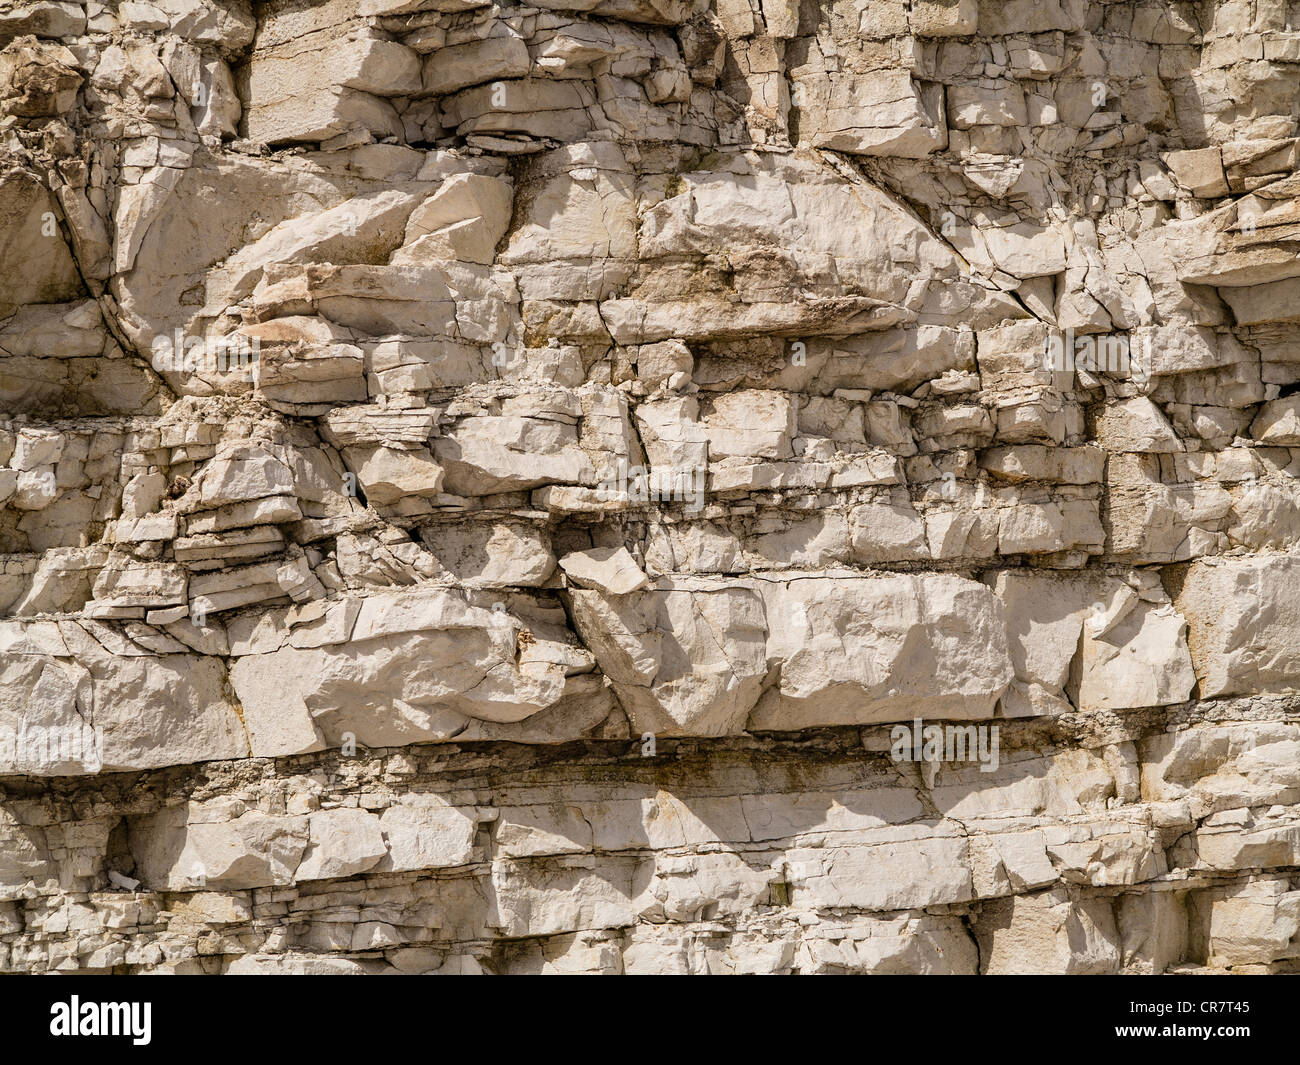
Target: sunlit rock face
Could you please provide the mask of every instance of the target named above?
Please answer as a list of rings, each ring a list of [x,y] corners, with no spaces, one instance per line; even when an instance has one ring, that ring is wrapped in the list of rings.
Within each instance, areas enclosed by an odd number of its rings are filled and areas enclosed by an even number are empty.
[[[15,971],[425,973],[1043,973],[1278,972],[1300,967],[1300,555],[1300,11],[1260,4],[1054,0],[381,0],[17,0],[0,11],[0,969]]]

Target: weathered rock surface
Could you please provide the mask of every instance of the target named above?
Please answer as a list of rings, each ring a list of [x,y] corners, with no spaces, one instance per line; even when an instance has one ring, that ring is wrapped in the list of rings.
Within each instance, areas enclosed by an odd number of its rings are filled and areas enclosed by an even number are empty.
[[[601,0],[526,6],[483,0],[29,0],[0,10],[0,969],[142,972],[1124,972],[1300,970],[1300,135],[1294,103],[1300,39],[1280,6],[1172,2]],[[924,722],[946,727],[950,747],[900,756]]]

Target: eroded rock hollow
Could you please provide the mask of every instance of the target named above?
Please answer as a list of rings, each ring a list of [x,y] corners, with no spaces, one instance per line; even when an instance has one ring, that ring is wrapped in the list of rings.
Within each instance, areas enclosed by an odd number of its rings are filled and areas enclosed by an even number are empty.
[[[19,0],[0,9],[0,969],[122,972],[1128,973],[1289,970],[1300,957],[1300,88],[1300,4],[1283,0],[270,0]]]

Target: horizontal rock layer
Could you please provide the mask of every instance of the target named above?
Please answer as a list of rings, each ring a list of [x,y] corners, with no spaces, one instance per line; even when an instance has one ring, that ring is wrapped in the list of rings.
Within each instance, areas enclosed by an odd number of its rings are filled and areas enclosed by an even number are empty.
[[[1293,699],[1273,698],[1003,723],[997,760],[935,769],[893,761],[888,728],[810,730],[796,739],[664,740],[651,755],[639,744],[596,740],[550,748],[500,744],[436,745],[207,764],[202,772],[179,769],[11,784],[3,810],[4,864],[0,869],[0,954],[12,969],[142,972],[1113,973],[1294,970],[1300,955],[1296,793],[1300,736]]]

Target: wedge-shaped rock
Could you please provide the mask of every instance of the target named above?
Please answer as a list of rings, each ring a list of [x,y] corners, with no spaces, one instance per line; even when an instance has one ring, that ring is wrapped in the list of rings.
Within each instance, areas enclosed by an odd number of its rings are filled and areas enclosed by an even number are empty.
[[[923,93],[906,70],[883,70],[864,74],[840,73],[827,75],[824,80],[801,85],[801,138],[816,147],[836,149],[855,154],[921,158],[947,145],[947,133],[943,117],[942,88],[937,86]]]
[[[581,588],[569,592],[572,616],[578,633],[614,686],[635,730],[672,735],[726,735],[740,732],[758,696],[767,667],[765,648],[766,629],[761,596],[751,587],[662,587],[621,596]]]
[[[368,501],[381,505],[396,504],[408,496],[433,496],[441,491],[443,479],[443,469],[433,458],[428,449],[423,447],[406,449],[355,446],[345,450],[346,457],[356,468],[355,476]]]
[[[1202,697],[1300,689],[1300,598],[1295,594],[1300,581],[1300,557],[1262,553],[1254,557],[1205,560],[1191,566],[1176,601],[1190,628],[1189,642]]]
[[[569,553],[560,560],[560,565],[571,582],[579,587],[594,589],[614,595],[623,595],[643,589],[647,586],[649,580],[625,547],[613,548],[600,548]]]
[[[557,704],[565,693],[566,666],[559,661],[523,660],[520,649],[523,623],[507,611],[469,605],[461,592],[434,589],[372,596],[363,600],[352,627],[335,633],[340,642],[351,639],[346,651],[332,644],[300,649],[292,647],[243,657],[231,670],[231,683],[270,744],[309,749],[317,730],[327,745],[337,746],[348,731],[364,746],[396,745],[450,738],[462,731],[474,720],[503,723],[519,722]],[[279,678],[276,688],[265,685],[269,675]],[[270,726],[277,715],[283,724]]]
[[[779,682],[765,693],[750,722],[750,728],[784,730],[819,726],[907,720],[915,718],[989,718],[1013,677],[1001,603],[984,585],[954,575],[924,574],[874,578],[826,576],[762,585],[768,624],[767,657],[780,668]]]
[[[75,299],[84,292],[71,253],[61,237],[48,235],[48,218],[53,216],[55,204],[49,193],[33,176],[22,171],[16,171],[0,177],[0,204],[5,205],[0,217],[0,319],[8,318],[25,305],[61,302]]]
[[[1186,450],[1159,407],[1145,397],[1137,397],[1109,405],[1098,421],[1097,438],[1102,447],[1111,452],[1140,452],[1173,453]]]
[[[309,816],[309,846],[294,876],[295,881],[325,879],[355,875],[373,868],[387,853],[379,818],[366,810],[345,808],[315,812]]]
[[[268,263],[286,264],[318,262],[381,261],[375,258],[390,253],[401,244],[407,219],[422,197],[419,190],[389,189],[383,191],[362,193],[326,210],[285,220],[257,240],[243,247],[206,277],[207,312],[215,315],[250,295]],[[262,334],[264,345],[275,337]]]
[[[197,801],[130,821],[128,839],[140,879],[151,890],[193,891],[205,889],[236,890],[290,884],[309,842],[308,818],[278,816],[252,811],[228,818],[218,806],[212,810]]]
[[[410,214],[405,233],[405,246],[392,257],[393,264],[431,259],[470,262],[487,265],[494,261],[496,247],[509,226],[513,205],[513,190],[509,180],[467,173],[453,175]]]
[[[1292,396],[1264,404],[1251,426],[1251,434],[1262,443],[1280,446],[1300,446],[1300,397]]]
[[[1067,691],[1080,710],[1119,709],[1175,704],[1188,699],[1195,683],[1186,636],[1186,621],[1166,602],[1144,602],[1128,584],[1116,578],[1091,578],[1003,570],[989,580],[1004,606],[1009,645],[1017,681],[1003,703],[1007,717],[1064,712],[1072,705],[1063,700]]]

